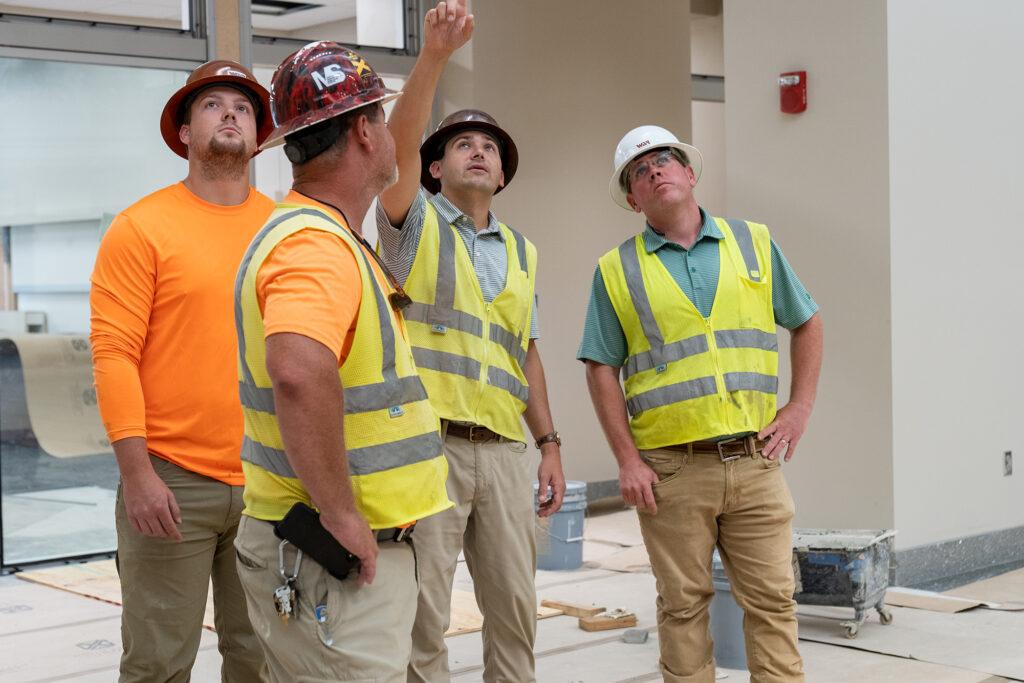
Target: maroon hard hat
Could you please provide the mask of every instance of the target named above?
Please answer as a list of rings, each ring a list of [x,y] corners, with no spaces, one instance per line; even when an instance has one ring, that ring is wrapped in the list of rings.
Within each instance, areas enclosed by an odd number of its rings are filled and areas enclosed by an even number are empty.
[[[464,109],[451,114],[441,121],[434,133],[425,140],[420,148],[421,166],[421,184],[432,194],[438,193],[441,188],[440,182],[431,175],[429,169],[431,163],[443,157],[446,142],[460,132],[469,130],[482,131],[494,137],[498,142],[501,151],[502,167],[504,174],[504,185],[496,189],[495,195],[511,182],[518,165],[518,152],[514,141],[498,124],[494,118],[485,112],[473,109]]]
[[[359,107],[376,102],[385,103],[401,94],[385,87],[383,81],[359,53],[337,43],[329,41],[318,41],[306,45],[288,57],[279,66],[272,77],[271,94],[273,119],[276,127],[263,144],[264,149],[284,142],[285,137],[322,121],[341,115]]]
[[[268,91],[260,85],[249,69],[231,60],[212,60],[197,67],[189,76],[185,85],[172,95],[164,107],[161,117],[160,126],[162,135],[167,145],[177,154],[183,158],[188,158],[187,146],[179,139],[179,131],[184,119],[186,105],[192,95],[205,88],[217,85],[223,85],[236,88],[246,94],[254,104],[257,126],[257,149],[273,128],[270,112],[270,99]]]

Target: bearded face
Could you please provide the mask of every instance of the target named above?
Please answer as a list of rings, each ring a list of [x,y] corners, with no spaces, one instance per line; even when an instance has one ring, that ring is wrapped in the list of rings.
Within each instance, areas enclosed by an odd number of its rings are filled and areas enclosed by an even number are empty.
[[[200,92],[189,106],[189,121],[181,127],[180,134],[182,141],[188,148],[190,161],[198,163],[201,172],[209,178],[234,177],[247,173],[249,160],[256,150],[257,124],[253,104],[245,93],[227,86],[215,86]]]

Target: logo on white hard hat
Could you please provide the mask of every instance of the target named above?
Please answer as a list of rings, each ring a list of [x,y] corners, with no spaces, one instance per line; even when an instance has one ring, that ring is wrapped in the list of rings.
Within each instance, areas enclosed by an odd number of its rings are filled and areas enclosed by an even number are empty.
[[[635,147],[638,149],[646,146],[650,144],[651,144],[650,138],[639,143],[637,143]]]
[[[322,91],[326,88],[345,81],[346,75],[341,65],[335,64],[329,64],[323,69],[322,73],[317,71],[312,71],[312,79],[318,90]]]

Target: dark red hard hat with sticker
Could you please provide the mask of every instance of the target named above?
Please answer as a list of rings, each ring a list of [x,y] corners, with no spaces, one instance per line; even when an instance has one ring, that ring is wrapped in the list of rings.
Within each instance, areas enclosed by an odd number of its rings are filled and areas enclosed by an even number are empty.
[[[263,144],[262,149],[283,143],[286,136],[325,120],[345,113],[362,106],[376,102],[385,103],[401,94],[385,87],[383,81],[360,54],[351,49],[331,41],[318,41],[306,45],[285,59],[274,73],[271,88],[272,109],[275,129]]]

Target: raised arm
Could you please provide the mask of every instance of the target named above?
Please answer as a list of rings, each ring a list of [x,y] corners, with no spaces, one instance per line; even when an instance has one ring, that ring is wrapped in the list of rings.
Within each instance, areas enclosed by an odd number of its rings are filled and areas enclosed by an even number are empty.
[[[383,193],[378,199],[392,225],[398,226],[402,224],[420,187],[420,164],[419,147],[430,116],[434,95],[441,75],[450,56],[470,39],[473,29],[473,16],[466,13],[466,0],[452,0],[448,2],[439,2],[437,6],[427,12],[424,22],[424,38],[421,52],[403,89],[403,95],[397,99],[388,124],[395,142],[397,163],[399,174],[398,182]]]

